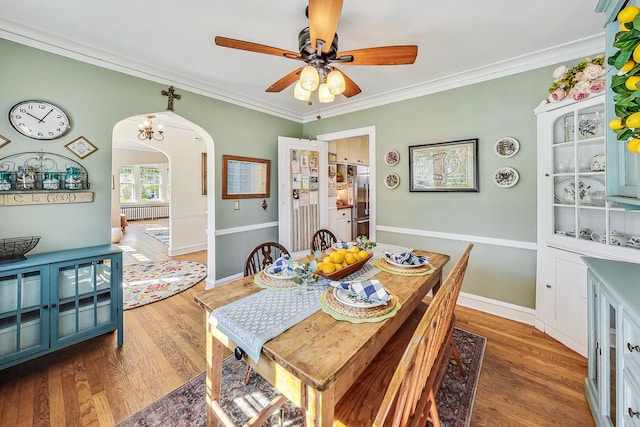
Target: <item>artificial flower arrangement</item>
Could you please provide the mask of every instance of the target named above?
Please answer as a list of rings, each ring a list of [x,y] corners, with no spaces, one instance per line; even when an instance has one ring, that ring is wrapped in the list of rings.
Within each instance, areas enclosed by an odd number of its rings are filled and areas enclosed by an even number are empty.
[[[607,73],[603,66],[604,59],[604,55],[599,55],[593,59],[588,58],[571,68],[564,65],[557,67],[552,74],[555,79],[549,90],[548,102],[559,102],[567,96],[577,101],[585,99],[592,93],[597,93],[602,92],[605,88],[605,84],[604,75]]]
[[[640,89],[638,85],[640,78],[640,8],[633,6],[628,6],[619,12],[617,19],[620,23],[620,30],[616,35],[612,45],[619,50],[608,59],[608,64],[614,66],[619,72],[612,77],[611,88],[614,93],[614,112],[616,117],[609,122],[609,126],[616,134],[618,140],[627,142],[627,149],[633,153],[640,153],[640,101]]]

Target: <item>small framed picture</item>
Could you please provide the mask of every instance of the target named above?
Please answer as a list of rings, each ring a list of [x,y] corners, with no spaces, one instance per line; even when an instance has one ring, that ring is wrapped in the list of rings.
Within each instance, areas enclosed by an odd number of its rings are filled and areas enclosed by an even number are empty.
[[[385,180],[385,186],[390,189],[394,189],[398,187],[400,182],[400,180],[399,176],[395,173],[390,173],[386,175]]]
[[[397,150],[390,150],[386,152],[385,157],[385,163],[390,166],[394,166],[399,162],[399,158],[400,156]]]
[[[336,163],[337,161],[337,154],[335,153],[329,152],[328,155],[328,162],[331,163]]]
[[[6,138],[2,135],[0,135],[0,148],[1,148],[6,145],[10,142],[12,142],[7,138]]]
[[[82,136],[77,138],[64,146],[71,151],[77,156],[82,159],[97,151],[97,147],[96,147],[88,140]]]
[[[519,174],[517,170],[511,167],[502,167],[494,172],[494,180],[495,184],[502,188],[510,188],[516,185],[519,180]]]
[[[520,147],[519,141],[515,138],[511,137],[504,137],[497,142],[495,148],[496,153],[499,157],[508,158],[514,156],[519,151]]]

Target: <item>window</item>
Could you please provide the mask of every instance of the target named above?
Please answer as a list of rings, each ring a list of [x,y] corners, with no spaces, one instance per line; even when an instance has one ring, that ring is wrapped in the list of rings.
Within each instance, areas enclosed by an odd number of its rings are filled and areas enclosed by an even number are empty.
[[[125,166],[120,169],[120,203],[155,202],[168,202],[170,199],[169,176],[169,169],[161,166],[163,165],[135,165],[131,166]]]

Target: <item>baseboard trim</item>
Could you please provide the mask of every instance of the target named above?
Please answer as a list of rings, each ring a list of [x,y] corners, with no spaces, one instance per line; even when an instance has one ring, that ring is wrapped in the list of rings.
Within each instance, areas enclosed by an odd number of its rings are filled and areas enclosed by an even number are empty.
[[[201,244],[185,246],[177,248],[170,248],[168,251],[168,255],[171,256],[183,255],[186,254],[199,251],[205,251],[209,248],[206,242]]]
[[[530,308],[504,302],[488,298],[467,293],[461,292],[458,299],[457,304],[469,308],[525,324],[533,326],[535,323],[535,310]]]

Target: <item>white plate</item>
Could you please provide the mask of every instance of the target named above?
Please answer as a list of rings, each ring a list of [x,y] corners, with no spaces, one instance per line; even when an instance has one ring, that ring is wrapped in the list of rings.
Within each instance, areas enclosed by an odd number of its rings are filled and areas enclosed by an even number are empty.
[[[496,154],[500,157],[508,158],[514,156],[519,151],[520,147],[519,141],[515,138],[511,137],[504,137],[497,142],[495,148]]]
[[[390,264],[397,267],[402,268],[414,268],[421,267],[429,265],[429,263],[427,260],[425,263],[421,264],[413,265],[401,264],[394,261],[386,257],[384,259]]]
[[[264,269],[264,271],[265,275],[271,278],[276,279],[292,279],[293,277],[293,273],[290,269],[286,269],[278,273],[274,272],[275,266],[271,265]]]
[[[383,303],[379,302],[371,302],[363,301],[350,291],[345,289],[339,288],[333,288],[333,294],[336,299],[341,303],[348,306],[356,308],[371,308],[379,306],[384,305]]]
[[[347,246],[345,249],[349,250],[350,249],[357,244],[354,242],[342,242],[347,244]],[[342,248],[337,245],[337,243],[334,243],[332,246],[332,247],[334,250],[338,250]]]
[[[494,172],[494,183],[502,188],[510,188],[516,185],[519,180],[519,174],[517,170],[511,167],[502,167]]]
[[[591,194],[595,192],[600,191],[604,193],[605,189],[604,182],[593,178],[583,177],[578,180],[578,193],[580,204],[591,204]],[[576,187],[574,179],[567,179],[556,184],[554,190],[555,197],[562,203],[568,203],[573,204],[576,196]]]

